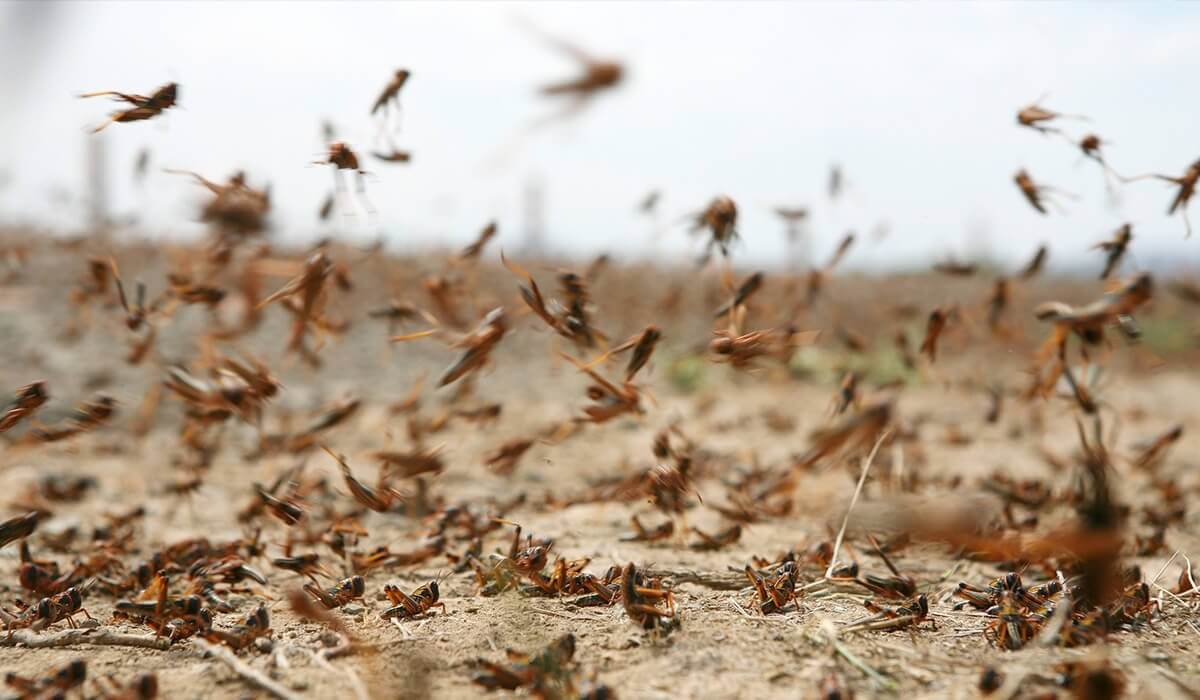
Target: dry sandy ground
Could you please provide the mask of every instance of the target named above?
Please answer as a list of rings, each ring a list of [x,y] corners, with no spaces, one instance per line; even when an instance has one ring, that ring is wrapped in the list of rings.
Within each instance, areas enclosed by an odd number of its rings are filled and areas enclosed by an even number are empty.
[[[621,542],[634,513],[655,524],[663,518],[643,500],[546,508],[544,495],[571,496],[593,482],[653,466],[652,436],[672,421],[723,466],[697,487],[706,504],[723,502],[723,480],[752,465],[781,466],[808,446],[808,432],[825,424],[836,386],[826,381],[798,381],[773,368],[752,376],[710,366],[698,390],[686,394],[669,381],[671,358],[706,340],[703,318],[687,340],[664,343],[645,383],[654,396],[643,416],[593,427],[556,445],[536,444],[509,478],[486,471],[480,457],[501,442],[578,413],[586,382],[566,364],[549,360],[553,339],[524,317],[478,384],[475,402],[501,401],[503,416],[487,428],[460,421],[428,438],[443,447],[447,468],[432,484],[432,493],[457,504],[526,495],[528,501],[506,516],[538,536],[552,538],[559,556],[591,558],[590,572],[629,562],[666,572],[676,592],[682,627],[662,638],[633,626],[621,608],[576,608],[559,599],[512,592],[484,599],[469,573],[453,574],[444,559],[369,573],[365,603],[338,612],[363,644],[357,653],[318,665],[305,650],[322,649],[325,628],[292,615],[281,595],[303,579],[259,561],[270,580],[274,652],[243,651],[242,661],[306,697],[355,697],[351,669],[373,698],[478,696],[471,682],[476,658],[502,661],[505,648],[534,652],[564,632],[575,634],[581,686],[592,676],[622,697],[817,697],[820,680],[833,669],[859,696],[977,697],[976,682],[984,665],[1048,676],[1057,662],[1106,653],[1127,676],[1129,692],[1139,697],[1188,697],[1176,682],[1200,688],[1197,616],[1184,602],[1162,594],[1163,613],[1148,630],[1117,633],[1103,647],[998,652],[984,639],[985,616],[954,609],[950,593],[960,580],[982,585],[1003,571],[986,563],[953,560],[942,548],[915,545],[896,554],[896,562],[930,596],[935,624],[914,631],[842,633],[842,643],[876,678],[832,653],[828,632],[864,614],[859,591],[806,596],[785,614],[764,617],[751,611],[749,588],[716,589],[704,579],[732,580],[753,555],[771,558],[833,537],[854,487],[858,465],[830,461],[802,477],[793,516],[748,525],[740,541],[716,552],[694,552],[677,541],[655,544]],[[165,363],[195,356],[185,329],[205,322],[198,314],[165,330],[161,356],[138,368],[123,365],[118,312],[97,310],[94,325],[73,345],[57,339],[69,310],[60,291],[83,270],[78,253],[43,251],[22,278],[0,288],[0,385],[6,390],[44,377],[55,398],[41,418],[49,420],[98,387],[116,396],[125,411],[115,425],[73,442],[29,448],[0,444],[0,492],[15,500],[42,474],[60,473],[93,475],[99,486],[83,502],[59,506],[44,531],[97,523],[101,515],[145,503],[140,553],[188,537],[240,537],[234,513],[250,499],[252,484],[268,482],[299,459],[291,454],[245,460],[252,430],[232,426],[199,491],[187,500],[162,493],[177,453],[178,401],[165,400],[159,425],[142,441],[126,434],[125,422]],[[1054,472],[1037,456],[1036,445],[1067,456],[1077,445],[1069,403],[1053,400],[1039,410],[1010,397],[998,424],[986,424],[981,378],[1022,385],[1021,359],[962,342],[959,352],[898,393],[897,415],[920,425],[916,439],[897,445],[907,469],[929,482],[960,475],[958,490],[935,489],[917,495],[931,503],[971,498],[980,477],[997,469],[1066,487],[1071,474]],[[406,445],[404,422],[385,410],[423,372],[438,372],[451,353],[433,341],[388,350],[383,328],[358,317],[353,332],[321,351],[328,365],[316,374],[292,362],[281,373],[285,389],[269,411],[311,412],[326,400],[350,393],[365,400],[360,413],[326,437],[365,477],[374,474],[368,451]],[[264,696],[189,641],[165,650],[83,646],[50,649],[0,648],[0,670],[32,676],[81,656],[92,674],[127,680],[139,672],[155,671],[165,698],[208,698]],[[1122,417],[1116,452],[1128,456],[1131,444],[1181,422],[1186,431],[1161,471],[1177,477],[1190,502],[1200,485],[1196,468],[1199,378],[1183,364],[1169,361],[1152,372],[1124,369],[1111,375],[1104,394]],[[379,619],[385,582],[410,590],[441,574],[445,611],[396,626]],[[368,512],[363,550],[385,543],[398,551],[412,548],[424,532],[420,519]],[[1189,511],[1183,523],[1169,527],[1163,552],[1136,560],[1149,580],[1174,552],[1200,554],[1197,513]],[[887,474],[900,455],[886,447],[857,507],[865,514],[893,495]],[[279,363],[283,312],[268,311],[267,324],[239,346]],[[1119,458],[1118,495],[1132,505],[1155,497],[1145,478]],[[9,608],[18,596],[16,544],[0,551],[0,604]],[[106,628],[143,632],[111,619],[113,600],[95,595],[84,606]],[[308,472],[325,474],[344,493],[334,462],[320,451],[307,454]],[[697,504],[686,523],[711,532],[725,525],[715,512]],[[867,571],[884,571],[859,538],[846,549]],[[619,322],[623,335],[653,319],[653,309],[641,307]],[[486,540],[485,552],[506,547],[505,529]],[[1172,587],[1180,570],[1173,562],[1158,583]],[[768,410],[793,420],[792,426],[768,425]],[[946,426],[955,426],[970,442],[950,444]],[[372,300],[369,290],[351,307],[359,317]],[[429,392],[425,404],[432,409],[451,392]],[[1022,694],[1052,690],[1030,678]],[[600,294],[601,320],[617,314]],[[265,539],[281,542],[282,527],[270,525]],[[802,584],[821,576],[811,565],[802,571]],[[235,597],[243,614],[254,605],[251,596]],[[56,277],[52,255],[65,261]],[[122,261],[128,277],[140,268]]]

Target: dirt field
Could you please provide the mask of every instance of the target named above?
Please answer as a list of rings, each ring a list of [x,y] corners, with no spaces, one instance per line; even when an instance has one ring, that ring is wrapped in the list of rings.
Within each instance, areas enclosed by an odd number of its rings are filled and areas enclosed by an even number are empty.
[[[994,618],[972,608],[954,609],[959,581],[982,587],[1012,569],[929,543],[897,548],[891,559],[929,599],[929,617],[917,627],[892,631],[843,629],[866,613],[862,585],[817,584],[825,567],[801,560],[797,584],[807,590],[780,613],[761,615],[742,569],[757,556],[772,561],[835,539],[864,463],[865,448],[832,455],[805,469],[794,466],[813,442],[809,434],[842,419],[831,416],[844,366],[862,370],[861,401],[888,395],[894,402],[889,430],[853,512],[840,560],[857,561],[863,573],[889,574],[864,535],[888,536],[889,512],[919,513],[958,504],[985,522],[1001,519],[1002,501],[980,485],[993,472],[1042,481],[1057,495],[1076,482],[1076,404],[1068,398],[1021,399],[1031,354],[1047,330],[1029,311],[1041,301],[1087,302],[1105,291],[1099,283],[1040,280],[1015,284],[1002,338],[988,332],[984,307],[992,277],[836,278],[815,308],[798,311],[804,280],[771,275],[749,308],[748,330],[792,322],[823,335],[792,358],[790,370],[767,358],[751,373],[714,363],[707,353],[713,311],[725,299],[716,273],[610,266],[595,275],[593,320],[615,343],[656,322],[665,335],[639,382],[643,412],[542,440],[585,406],[587,379],[553,352],[573,349],[522,308],[516,278],[495,263],[455,271],[470,292],[458,309],[470,327],[491,306],[506,306],[511,328],[465,398],[433,381],[458,353],[433,337],[392,345],[387,324],[366,314],[393,296],[432,309],[420,280],[443,269],[443,259],[396,259],[335,247],[330,256],[350,264],[351,291],[331,289],[329,313],[352,324],[320,348],[318,370],[283,352],[290,315],[269,305],[258,329],[213,347],[225,355],[255,355],[274,369],[283,387],[264,407],[265,433],[293,433],[331,402],[355,396],[359,410],[318,440],[346,457],[359,479],[374,484],[376,450],[411,450],[408,421],[500,402],[501,416],[488,424],[457,417],[422,436],[425,447],[440,447],[445,471],[425,479],[423,504],[412,478],[392,484],[408,496],[382,514],[355,505],[333,459],[319,449],[257,455],[258,432],[235,417],[227,421],[206,467],[180,441],[185,402],[166,392],[141,438],[132,431],[145,396],[176,363],[201,376],[206,353],[199,339],[214,319],[204,308],[188,306],[158,324],[158,343],[138,366],[124,362],[130,334],[112,291],[76,305],[67,296],[87,275],[87,256],[115,254],[124,279],[146,281],[151,299],[163,291],[166,270],[180,271],[189,253],[88,240],[73,245],[32,244],[0,285],[0,385],[5,392],[45,379],[52,399],[30,420],[0,438],[0,482],[7,519],[40,504],[52,513],[28,540],[35,558],[54,560],[64,571],[94,550],[90,533],[110,515],[145,506],[108,578],[118,578],[165,545],[200,536],[216,543],[248,535],[237,513],[255,500],[255,490],[300,463],[305,481],[325,481],[330,495],[299,499],[308,519],[292,530],[267,515],[257,519],[266,555],[248,559],[270,582],[225,596],[235,612],[216,614],[215,628],[230,629],[263,598],[270,609],[272,636],[237,653],[239,661],[301,697],[463,697],[479,695],[477,659],[504,663],[504,649],[535,653],[564,633],[575,635],[575,682],[580,693],[603,683],[618,697],[816,697],[830,673],[859,696],[976,697],[981,671],[991,665],[1009,680],[995,697],[1070,692],[1053,683],[1058,663],[1109,659],[1132,697],[1195,697],[1200,681],[1195,594],[1174,595],[1184,558],[1200,553],[1199,521],[1189,502],[1198,491],[1195,313],[1157,284],[1153,303],[1141,312],[1143,341],[1132,346],[1115,334],[1091,356],[1107,370],[1101,384],[1114,495],[1132,510],[1124,522],[1124,564],[1137,564],[1160,608],[1148,623],[1089,645],[999,651],[983,634]],[[536,537],[553,539],[550,560],[587,558],[593,575],[634,561],[674,591],[679,627],[668,633],[645,631],[631,621],[621,604],[591,608],[519,589],[482,597],[474,575],[440,554],[416,565],[387,565],[365,572],[366,596],[333,612],[356,638],[351,652],[327,660],[315,655],[337,639],[326,625],[298,617],[285,599],[305,578],[271,565],[291,532],[328,530],[327,512],[351,515],[368,531],[349,551],[413,551],[429,534],[434,517],[417,511],[463,505],[485,513],[522,495],[525,500],[502,515]],[[77,643],[55,648],[28,648],[27,640],[62,633],[66,622],[0,641],[0,670],[34,678],[81,657],[91,679],[110,674],[121,684],[153,671],[164,698],[268,696],[188,638],[162,650]],[[643,494],[571,505],[593,487],[668,463],[652,453],[655,435],[672,424],[698,470],[672,538],[654,543],[623,541],[636,514],[649,526],[668,520]],[[791,512],[743,523],[740,540],[713,551],[695,551],[692,526],[712,535],[732,524],[711,506],[728,506],[733,485],[755,469],[795,476]],[[1177,424],[1184,432],[1153,475],[1176,483],[1186,510],[1165,527],[1165,543],[1147,556],[1133,556],[1134,538],[1150,534],[1140,509],[1163,500],[1148,470],[1133,467],[1134,445]],[[118,400],[118,415],[89,434],[46,445],[29,441],[32,427],[57,424],[78,403],[101,391]],[[964,311],[943,337],[936,365],[922,357],[908,370],[891,344],[896,329],[908,331],[914,352],[932,307],[955,301]],[[380,618],[388,582],[408,592],[436,578],[445,609],[394,624]],[[12,613],[38,597],[18,586],[18,544],[0,550],[0,606]],[[95,588],[83,604],[101,630],[153,637],[149,628],[112,617],[117,596]],[[44,500],[38,481],[51,474],[93,477],[96,485],[75,502]],[[1048,532],[1076,517],[1070,505],[1055,497],[1040,509],[1016,507],[1018,518],[1037,512],[1027,532]],[[509,476],[485,468],[484,455],[514,437],[536,440]],[[316,551],[336,582],[354,571],[326,545],[296,543],[293,554]],[[484,537],[482,557],[506,551],[513,528],[505,523]],[[419,407],[400,415],[389,409],[426,376]],[[559,294],[551,271],[524,260],[551,297]],[[863,335],[868,348],[854,353],[838,340],[839,328]],[[986,422],[992,384],[1004,397],[998,420]],[[213,283],[234,290],[241,257]],[[171,494],[167,486],[195,477],[201,481],[189,495]],[[80,533],[56,552],[49,539],[74,527]],[[261,297],[283,285],[289,275],[265,276]],[[1036,564],[1025,572],[1027,586],[1046,578]],[[600,370],[619,380],[625,357]],[[236,316],[233,293],[215,317]],[[469,543],[451,538],[445,551],[459,554]],[[172,596],[186,585],[182,572],[172,577]],[[669,308],[672,287],[682,284],[677,307]]]

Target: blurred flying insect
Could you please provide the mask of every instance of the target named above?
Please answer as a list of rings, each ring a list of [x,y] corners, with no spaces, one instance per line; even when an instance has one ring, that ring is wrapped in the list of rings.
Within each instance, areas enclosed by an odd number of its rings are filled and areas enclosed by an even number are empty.
[[[1038,353],[1039,358],[1062,353],[1069,335],[1073,333],[1079,336],[1085,344],[1094,345],[1103,341],[1106,326],[1118,323],[1122,317],[1128,317],[1153,296],[1153,281],[1151,275],[1143,272],[1098,300],[1084,306],[1076,307],[1060,302],[1046,302],[1037,306],[1034,310],[1035,317],[1053,324],[1053,331]]]
[[[934,264],[933,269],[937,272],[951,276],[967,277],[975,274],[978,269],[978,265],[974,263],[964,263],[957,260],[952,257],[950,257]]]
[[[1085,120],[1088,118],[1081,115],[1073,115],[1056,112],[1045,108],[1039,105],[1044,95],[1032,104],[1021,109],[1017,114],[1017,123],[1021,126],[1033,129],[1043,134],[1052,133],[1061,133],[1060,129],[1046,125],[1045,123],[1059,118]]]
[[[730,527],[722,531],[712,534],[707,533],[696,527],[692,527],[691,531],[701,538],[688,547],[695,551],[715,551],[723,548],[740,540],[742,533],[742,526],[736,523]]]
[[[814,343],[821,331],[800,331],[793,323],[780,328],[772,328],[742,333],[736,318],[727,329],[717,329],[713,331],[714,339],[708,344],[715,362],[728,363],[738,369],[752,369],[757,358],[767,356],[777,359],[786,367],[796,349]]]
[[[807,283],[806,304],[812,307],[820,295],[828,276],[844,257],[856,239],[854,232],[848,232],[839,243],[827,263],[821,268],[815,268],[810,272]]]
[[[533,689],[530,696],[555,697],[578,697],[582,700],[603,700],[614,695],[603,686],[599,686],[586,696],[577,692],[570,676],[573,672],[572,661],[576,644],[574,636],[569,633],[552,642],[543,650],[535,654],[520,653],[511,649],[506,651],[508,666],[478,658],[476,665],[482,670],[472,678],[472,682],[488,691],[497,689],[516,690],[525,687]]]
[[[266,227],[270,204],[270,188],[256,189],[248,185],[246,173],[240,170],[232,173],[224,184],[210,180],[195,172],[184,170],[164,168],[166,173],[189,176],[211,193],[212,197],[201,209],[201,220],[217,227],[219,231],[233,233],[243,237],[261,233]]]
[[[828,428],[824,428],[813,432],[810,437],[812,447],[797,459],[796,466],[802,468],[810,468],[826,457],[838,451],[861,448],[872,444],[892,420],[892,403],[882,402],[868,406]]]
[[[1014,182],[1028,202],[1040,213],[1044,215],[1048,213],[1043,203],[1046,199],[1045,195],[1056,193],[1066,196],[1070,195],[1050,186],[1036,184],[1031,177],[1025,170],[1021,169],[1014,176]]]
[[[271,560],[273,566],[305,576],[316,585],[317,581],[317,573],[328,578],[333,578],[329,571],[320,563],[318,554],[313,553],[296,556],[279,557]]]
[[[707,261],[713,247],[719,249],[723,257],[728,258],[730,245],[738,239],[737,225],[738,211],[735,202],[727,196],[722,195],[713,199],[703,211],[690,217],[693,221],[691,233],[695,234],[703,230],[707,230],[711,236],[706,246],[702,260]]]
[[[1101,150],[1104,145],[1109,144],[1109,142],[1102,140],[1097,134],[1085,134],[1076,145],[1077,145],[1082,153],[1083,157],[1090,159],[1100,164],[1104,171],[1107,186],[1112,190],[1112,183],[1111,178],[1122,179],[1120,175],[1112,168],[1106,160]]]
[[[861,374],[856,371],[850,371],[845,373],[839,385],[839,389],[834,401],[832,415],[842,415],[849,407],[859,407],[859,396],[858,389],[861,378]]]
[[[461,251],[458,256],[458,260],[475,260],[479,258],[484,248],[487,244],[498,232],[498,225],[496,221],[489,221],[480,232],[475,240]]]
[[[117,290],[120,304],[126,315],[125,323],[128,329],[135,332],[148,322],[148,317],[154,309],[146,307],[146,285],[140,281],[136,283],[136,295],[131,306],[127,295],[115,259],[110,258],[110,265]]]
[[[1126,182],[1149,178],[1154,178],[1175,184],[1180,187],[1167,212],[1170,216],[1178,210],[1185,223],[1186,237],[1190,237],[1191,233],[1190,221],[1187,215],[1187,206],[1196,190],[1197,184],[1200,179],[1200,158],[1190,165],[1183,175],[1178,177],[1158,174],[1149,174],[1125,179]]]
[[[1107,255],[1105,265],[1100,275],[1101,280],[1107,279],[1116,269],[1125,254],[1132,237],[1132,224],[1126,223],[1119,228],[1111,239],[1096,244],[1093,248],[1104,251]]]
[[[133,175],[134,182],[138,185],[142,185],[148,173],[151,156],[151,152],[149,148],[144,147],[139,151],[135,160]]]
[[[625,381],[629,382],[648,362],[661,338],[661,331],[657,326],[649,325],[642,332],[633,336],[619,345],[610,349],[600,358],[590,364],[595,364],[612,356],[633,349],[625,371]]]
[[[661,191],[657,190],[651,190],[638,202],[637,209],[640,213],[647,215],[655,215],[658,205],[661,199]]]
[[[14,541],[28,537],[34,532],[43,516],[38,512],[31,512],[23,515],[12,517],[0,523],[0,548]]]
[[[525,28],[551,47],[565,54],[577,62],[582,69],[582,74],[574,78],[544,85],[538,90],[542,95],[550,97],[566,97],[569,101],[562,111],[549,115],[538,123],[542,125],[572,117],[584,110],[597,95],[610,90],[619,85],[624,75],[624,69],[621,63],[611,60],[599,59],[573,44],[553,37],[539,30],[527,22],[523,22]]]
[[[281,300],[295,316],[287,347],[288,351],[303,351],[304,340],[310,324],[316,324],[319,329],[323,325],[323,312],[328,293],[327,281],[334,273],[336,265],[321,251],[317,251],[306,260],[300,273],[259,303],[256,308],[260,309]]]
[[[610,92],[620,84],[624,76],[624,68],[620,62],[598,59],[573,44],[550,36],[535,27],[526,20],[519,23],[539,40],[575,60],[582,69],[582,73],[574,78],[544,85],[537,90],[545,98],[565,101],[561,108],[534,119],[517,132],[511,140],[489,159],[493,167],[500,165],[522,146],[536,132],[546,127],[573,119],[583,113],[599,95]]]
[[[525,438],[516,438],[506,442],[486,454],[484,458],[484,463],[491,472],[501,476],[506,476],[512,473],[521,457],[531,448],[535,441]]]
[[[924,338],[920,347],[920,352],[928,357],[932,364],[936,359],[937,343],[949,320],[955,311],[951,308],[943,307],[937,307],[929,314]]]
[[[411,162],[411,152],[394,148],[390,152],[376,151],[372,151],[372,156],[378,160],[389,163],[407,163]]]
[[[908,336],[903,329],[897,329],[893,339],[893,343],[902,361],[907,369],[912,370],[916,370],[916,360],[912,352],[911,345],[909,341]]]
[[[995,280],[992,291],[987,300],[989,329],[994,333],[1001,329],[1000,322],[1009,302],[1009,282],[1005,277],[1000,277]]]
[[[451,347],[465,349],[458,360],[445,370],[438,381],[438,386],[445,386],[458,380],[469,373],[476,371],[488,363],[491,352],[507,332],[507,321],[503,308],[497,308],[488,313],[474,330],[455,343]]]
[[[840,165],[834,163],[830,168],[827,180],[827,192],[830,200],[834,200],[838,199],[844,190],[845,182],[844,174]]]
[[[649,528],[642,524],[637,515],[631,516],[631,523],[634,529],[633,534],[620,537],[620,541],[631,542],[653,542],[667,540],[673,535],[675,526],[674,520],[667,520],[657,526]]]
[[[151,700],[159,696],[159,689],[157,676],[153,673],[141,673],[126,684],[119,683],[110,676],[103,676],[96,678],[94,682],[101,692],[100,698],[104,700]]]
[[[30,435],[34,441],[46,443],[59,441],[76,435],[94,430],[106,423],[116,412],[117,401],[108,395],[98,394],[92,400],[79,403],[66,420],[57,425],[33,430]]]
[[[16,390],[14,399],[0,413],[0,433],[6,432],[36,412],[50,398],[44,381],[37,381],[21,387]]]
[[[744,305],[748,298],[760,289],[763,283],[765,276],[763,272],[759,271],[754,273],[743,281],[739,286],[731,299],[722,305],[714,314],[714,319],[719,319],[739,307]]]
[[[326,164],[334,166],[334,179],[336,196],[346,196],[348,191],[345,181],[340,175],[341,171],[351,171],[355,184],[355,193],[369,217],[374,218],[377,212],[366,195],[365,178],[368,173],[360,167],[360,163],[356,154],[345,142],[335,141],[330,144],[325,160],[314,161],[313,164],[321,165]]]
[[[335,192],[331,192],[323,199],[318,211],[318,219],[322,221],[326,221],[332,213],[336,199]]]
[[[52,669],[49,675],[39,678],[28,678],[12,672],[5,673],[4,684],[17,693],[15,697],[21,700],[35,700],[67,697],[69,692],[84,685],[87,679],[87,669],[86,660],[76,659],[56,669]]]
[[[568,271],[558,274],[566,305],[554,300],[546,301],[532,275],[523,268],[508,259],[501,253],[502,262],[508,270],[526,282],[529,286],[519,286],[521,295],[527,306],[554,331],[581,348],[594,348],[598,339],[604,340],[604,335],[591,326],[589,311],[589,295],[584,279],[575,273]]]
[[[96,133],[104,129],[112,123],[140,121],[149,119],[159,115],[165,110],[176,105],[178,94],[178,83],[172,82],[166,84],[159,88],[150,96],[123,93],[114,91],[104,91],[85,93],[78,97],[85,98],[104,96],[112,97],[115,101],[121,101],[134,105],[130,108],[116,111],[110,115],[109,120],[94,128],[91,133]]]
[[[625,414],[643,414],[640,398],[641,393],[638,387],[630,381],[626,381],[620,386],[606,379],[588,366],[581,363],[569,355],[559,352],[560,356],[567,360],[594,382],[587,389],[587,396],[593,403],[584,408],[585,416],[574,419],[577,423],[582,422],[603,423]]]
[[[398,502],[404,499],[403,494],[381,483],[378,488],[372,488],[364,484],[354,476],[344,456],[335,453],[322,445],[322,449],[337,461],[340,470],[347,487],[356,501],[361,505],[375,512],[388,512]]]
[[[1141,469],[1154,469],[1161,463],[1168,449],[1182,438],[1184,428],[1183,424],[1178,424],[1150,440],[1133,446],[1139,453],[1132,461],[1135,466]]]
[[[1048,255],[1048,247],[1041,244],[1031,259],[1021,271],[1018,276],[1022,279],[1030,279],[1039,274],[1047,259]]]
[[[399,94],[411,75],[410,71],[403,69],[397,69],[390,80],[381,92],[372,106],[370,113],[372,117],[382,110],[386,117],[390,108],[395,107],[396,111],[400,110]]]

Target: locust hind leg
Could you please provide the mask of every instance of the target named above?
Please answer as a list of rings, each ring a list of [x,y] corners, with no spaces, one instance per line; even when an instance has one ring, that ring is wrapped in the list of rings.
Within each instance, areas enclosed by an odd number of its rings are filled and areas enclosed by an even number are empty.
[[[352,226],[355,215],[349,193],[340,171],[335,168],[333,174],[335,189],[334,193],[335,207],[341,209],[344,223],[348,227]]]
[[[367,221],[368,227],[377,227],[379,223],[378,212],[366,194],[365,174],[362,170],[356,173],[355,188],[356,194],[367,216]]]

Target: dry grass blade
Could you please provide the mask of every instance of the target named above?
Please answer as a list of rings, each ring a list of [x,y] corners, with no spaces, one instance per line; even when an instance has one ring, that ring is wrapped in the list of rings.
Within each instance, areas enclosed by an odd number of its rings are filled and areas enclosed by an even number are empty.
[[[289,690],[243,662],[229,650],[222,646],[212,644],[202,640],[194,640],[194,644],[201,650],[223,662],[237,675],[251,685],[261,689],[274,696],[283,700],[298,700],[301,696]]]
[[[874,459],[878,451],[890,432],[885,430],[876,441],[865,462],[834,544],[830,562],[824,574],[824,578],[829,579],[836,567],[837,559],[852,512],[857,502]]]

